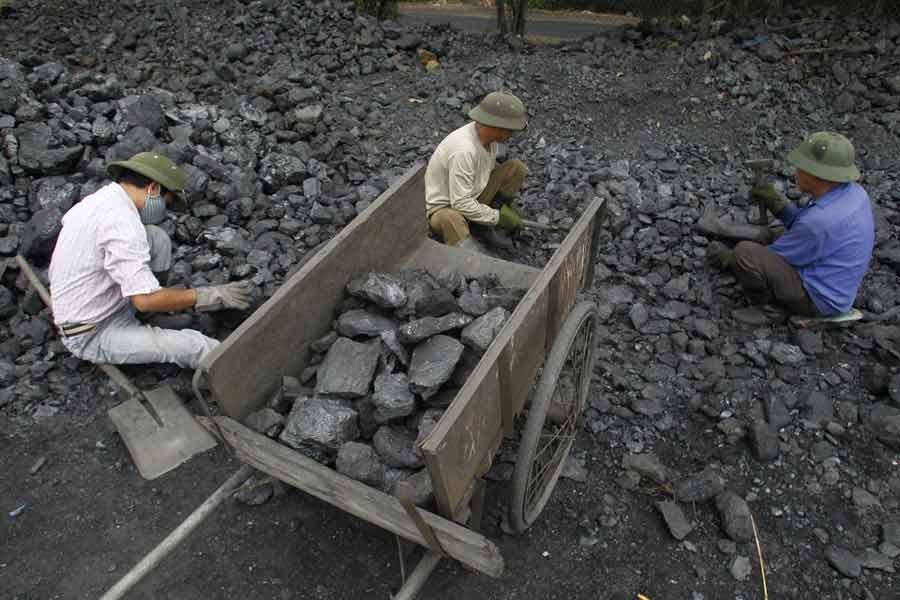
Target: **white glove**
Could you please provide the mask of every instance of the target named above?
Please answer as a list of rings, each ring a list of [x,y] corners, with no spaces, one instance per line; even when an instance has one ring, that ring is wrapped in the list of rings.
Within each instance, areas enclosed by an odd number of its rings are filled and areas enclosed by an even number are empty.
[[[222,285],[196,288],[197,298],[194,308],[198,311],[213,311],[227,309],[247,310],[250,306],[252,301],[252,290],[254,286],[250,280],[243,280]]]

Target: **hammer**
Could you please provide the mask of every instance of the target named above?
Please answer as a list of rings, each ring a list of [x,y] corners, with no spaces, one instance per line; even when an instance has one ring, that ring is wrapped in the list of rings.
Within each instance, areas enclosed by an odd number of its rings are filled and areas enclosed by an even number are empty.
[[[775,161],[772,159],[757,159],[745,161],[745,166],[749,168],[753,172],[754,182],[754,187],[764,184],[766,171],[771,170]],[[769,222],[766,205],[764,199],[758,199],[758,225],[768,226]],[[753,201],[752,190],[750,200]]]
[[[535,221],[527,219],[522,219],[522,225],[527,228],[549,231],[560,231],[564,229],[560,226],[549,224],[545,224]]]

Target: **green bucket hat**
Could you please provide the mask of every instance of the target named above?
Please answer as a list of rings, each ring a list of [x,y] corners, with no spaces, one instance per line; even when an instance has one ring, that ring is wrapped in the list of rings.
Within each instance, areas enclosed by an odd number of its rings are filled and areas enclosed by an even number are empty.
[[[186,176],[185,172],[166,156],[155,152],[141,152],[124,161],[114,162],[108,165],[107,172],[115,179],[124,168],[144,176],[154,181],[174,194],[175,198],[174,209],[183,212],[187,210],[187,204],[184,191]]]
[[[477,122],[489,126],[504,129],[518,131],[524,130],[527,126],[526,110],[524,105],[515,95],[505,91],[499,91],[488,93],[479,104],[468,112],[468,117]]]
[[[860,178],[860,173],[855,163],[855,150],[849,139],[842,135],[834,132],[818,132],[811,135],[792,151],[787,158],[788,162],[797,169],[804,171],[822,180],[841,183],[855,181]]]

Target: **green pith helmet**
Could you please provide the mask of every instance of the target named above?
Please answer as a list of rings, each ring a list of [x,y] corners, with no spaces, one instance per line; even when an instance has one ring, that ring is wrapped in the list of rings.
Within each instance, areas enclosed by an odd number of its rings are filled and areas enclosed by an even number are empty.
[[[154,152],[141,152],[124,161],[112,162],[107,168],[108,174],[115,179],[123,168],[147,177],[173,193],[175,196],[174,209],[185,212],[187,205],[184,192],[184,186],[186,179],[185,172],[164,155]]]
[[[797,169],[804,171],[818,178],[826,181],[842,183],[859,180],[860,173],[855,163],[855,151],[851,141],[841,134],[831,132],[818,132],[811,135],[792,151],[787,158],[788,162]]]
[[[525,129],[527,125],[526,110],[524,104],[514,95],[504,90],[487,94],[481,102],[468,113],[469,118],[479,123],[489,126],[503,129],[519,131]]]

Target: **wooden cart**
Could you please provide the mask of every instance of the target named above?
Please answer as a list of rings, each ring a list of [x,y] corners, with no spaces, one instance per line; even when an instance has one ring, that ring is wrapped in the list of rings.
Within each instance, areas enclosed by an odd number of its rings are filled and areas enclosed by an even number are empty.
[[[444,245],[429,239],[424,211],[424,167],[415,167],[402,177],[309,260],[277,292],[205,359],[193,379],[199,396],[198,380],[204,376],[222,415],[207,422],[244,463],[427,549],[424,556],[394,598],[414,598],[441,558],[449,557],[489,576],[501,576],[505,565],[496,545],[478,532],[487,472],[505,434],[512,431],[527,399],[531,398],[513,479],[508,524],[512,531],[523,531],[537,518],[553,490],[580,425],[579,420],[589,390],[594,359],[596,308],[592,302],[578,301],[578,291],[592,279],[595,249],[606,204],[598,199],[590,203],[544,269],[537,269]],[[436,514],[347,477],[241,424],[242,418],[263,407],[277,391],[285,375],[299,375],[309,359],[309,345],[331,329],[336,304],[344,297],[347,281],[368,271],[395,272],[404,268],[424,268],[436,272],[449,266],[469,277],[494,273],[503,285],[529,289],[432,432],[420,445],[434,487]],[[249,468],[232,480],[247,478]],[[228,484],[218,491],[220,503]]]

